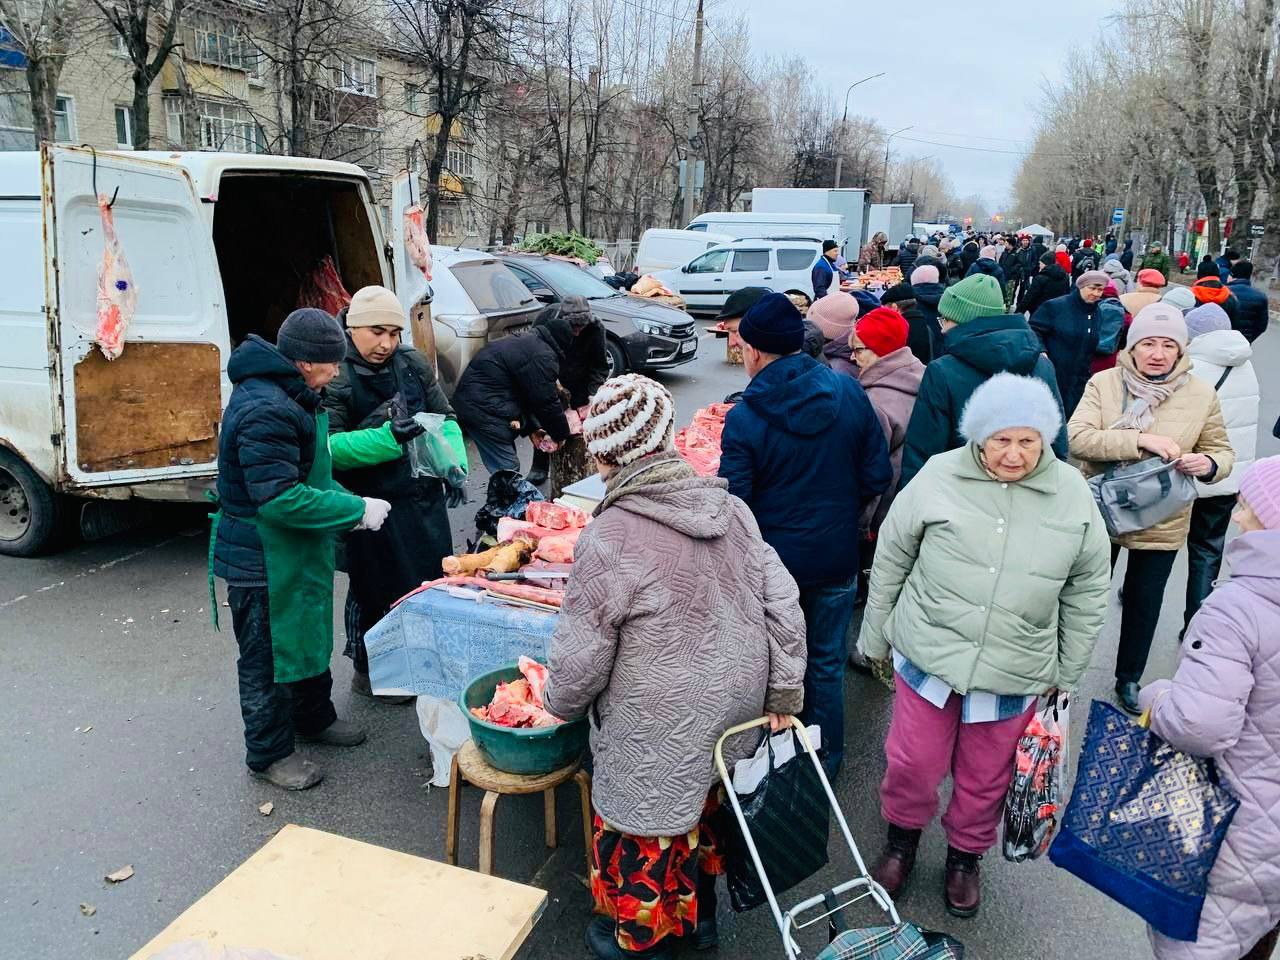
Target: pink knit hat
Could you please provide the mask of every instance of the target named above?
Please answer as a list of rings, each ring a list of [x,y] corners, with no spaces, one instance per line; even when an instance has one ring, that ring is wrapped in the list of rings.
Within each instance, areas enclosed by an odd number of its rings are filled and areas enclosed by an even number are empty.
[[[912,272],[910,278],[910,283],[914,285],[918,283],[939,283],[939,272],[937,267],[931,264],[926,264],[916,267]]]
[[[1280,456],[1273,456],[1258,460],[1246,470],[1240,482],[1240,495],[1252,510],[1267,530],[1280,530]]]
[[[849,293],[841,292],[833,292],[814,301],[807,314],[807,319],[812,320],[819,328],[827,341],[847,338],[859,313],[860,305],[857,299]]]

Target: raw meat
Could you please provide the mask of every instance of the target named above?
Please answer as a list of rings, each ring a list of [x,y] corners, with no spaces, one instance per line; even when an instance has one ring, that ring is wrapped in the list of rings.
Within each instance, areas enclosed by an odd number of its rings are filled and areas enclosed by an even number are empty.
[[[298,307],[316,307],[336,316],[344,308],[350,305],[352,297],[345,289],[332,258],[326,255],[309,274],[303,277],[299,286]]]
[[[507,683],[499,683],[488,706],[471,708],[471,713],[478,718],[497,725],[518,728],[535,728],[555,725],[565,722],[545,710],[543,706],[543,693],[547,680],[547,667],[527,657],[521,656],[517,662],[523,677]]]
[[[523,539],[516,539],[509,543],[501,545],[479,553],[445,557],[442,561],[442,570],[446,575],[465,575],[485,570],[501,573],[515,572],[533,556],[533,542]]]
[[[543,695],[548,677],[548,667],[526,656],[520,656],[517,663],[518,667],[529,686],[532,700],[539,707],[543,706]]]
[[[582,531],[581,528],[574,528],[555,535],[545,536],[540,539],[534,554],[536,558],[552,563],[573,563],[576,544]]]
[[[420,270],[429,282],[432,278],[432,257],[428,238],[425,229],[424,211],[421,206],[415,203],[406,207],[404,214],[405,244],[406,251],[412,264]]]
[[[504,581],[492,581],[472,576],[458,575],[442,577],[436,580],[426,582],[398,599],[391,605],[393,608],[405,600],[423,591],[437,587],[462,586],[475,587],[499,598],[504,596],[554,607],[563,606],[564,590],[547,588]]]
[[[536,525],[554,530],[562,530],[585,527],[590,520],[590,515],[575,507],[551,502],[543,501],[529,504],[526,510],[526,519]]]
[[[718,403],[699,410],[695,414],[691,423],[677,433],[674,439],[675,450],[702,476],[714,476],[718,473],[721,451],[721,440],[725,417],[734,404]]]
[[[516,520],[512,518],[500,518],[497,535],[500,540],[518,538],[537,543],[546,537],[555,536],[560,536],[573,532],[576,528],[572,527],[557,529],[536,525],[526,520]]]
[[[97,199],[104,233],[104,251],[98,274],[96,342],[107,360],[114,360],[122,354],[126,329],[136,310],[137,296],[132,274],[125,259],[114,226],[111,201],[107,196],[99,194]]]

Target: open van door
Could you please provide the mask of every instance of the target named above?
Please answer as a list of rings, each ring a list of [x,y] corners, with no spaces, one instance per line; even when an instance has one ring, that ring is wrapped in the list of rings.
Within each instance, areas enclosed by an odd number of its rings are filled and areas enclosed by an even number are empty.
[[[210,227],[188,173],[180,166],[150,159],[45,144],[42,150],[46,283],[55,410],[55,434],[63,445],[58,461],[59,485],[71,488],[214,476],[216,471],[217,435],[223,405],[221,375],[229,348],[225,305]],[[121,248],[135,280],[138,309],[127,327],[122,355],[109,362],[95,343],[98,270],[105,250],[102,222],[96,198],[99,193],[116,199],[112,211]]]
[[[412,203],[425,204],[416,185],[420,183],[420,173],[416,171],[404,171],[397,175],[392,182],[391,206],[391,237],[397,296],[408,318],[414,347],[428,358],[437,370],[435,337],[431,313],[431,287],[422,273],[410,260],[406,243],[405,211]]]

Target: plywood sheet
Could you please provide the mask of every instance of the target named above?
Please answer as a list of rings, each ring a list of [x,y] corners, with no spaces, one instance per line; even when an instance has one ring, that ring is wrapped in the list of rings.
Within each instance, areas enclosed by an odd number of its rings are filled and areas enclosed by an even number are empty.
[[[131,958],[146,960],[159,950],[181,940],[204,940],[215,945],[259,948],[304,960],[510,960],[528,935],[545,906],[547,894],[541,890],[297,825],[289,825]]]
[[[163,467],[213,462],[217,455],[217,433],[220,416],[220,354],[216,343],[128,342],[120,358],[108,362],[96,348],[74,366],[76,439],[74,456],[81,469],[89,472]]]

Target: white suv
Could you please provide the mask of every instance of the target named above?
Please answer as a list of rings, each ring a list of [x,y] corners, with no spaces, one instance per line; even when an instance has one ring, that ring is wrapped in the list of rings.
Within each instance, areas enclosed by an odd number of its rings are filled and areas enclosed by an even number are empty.
[[[802,293],[812,300],[814,294],[810,272],[821,253],[821,243],[805,240],[743,239],[718,246],[694,258],[682,267],[659,272],[654,276],[685,299],[688,311],[692,313],[715,313],[722,307],[730,293],[747,286],[761,286],[783,293]]]

